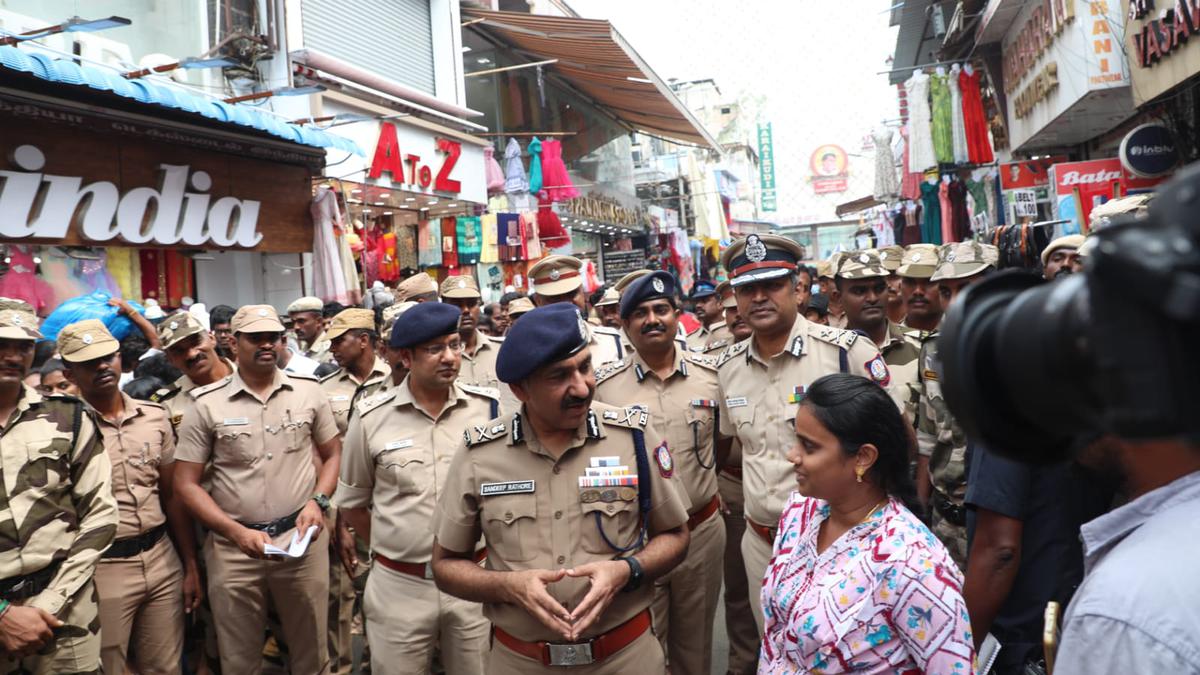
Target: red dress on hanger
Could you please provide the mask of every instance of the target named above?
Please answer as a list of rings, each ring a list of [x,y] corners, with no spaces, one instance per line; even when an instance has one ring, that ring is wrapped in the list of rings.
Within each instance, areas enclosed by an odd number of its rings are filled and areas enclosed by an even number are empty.
[[[959,74],[959,81],[962,97],[963,115],[968,147],[969,161],[973,164],[986,164],[995,161],[989,138],[987,122],[982,105],[980,85],[980,71],[976,70],[970,75],[964,68]]]

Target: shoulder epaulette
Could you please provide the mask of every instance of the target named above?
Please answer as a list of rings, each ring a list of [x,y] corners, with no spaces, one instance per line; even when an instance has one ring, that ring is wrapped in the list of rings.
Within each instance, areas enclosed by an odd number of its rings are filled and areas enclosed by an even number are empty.
[[[284,371],[286,376],[296,379],[301,379],[319,383],[321,380],[314,375],[294,372]],[[335,375],[340,371],[336,371],[329,376]]]
[[[460,383],[458,383],[459,388],[465,392],[481,396],[492,399],[499,400],[501,396],[497,388],[482,386]]]
[[[319,378],[312,375],[305,375],[297,373],[289,373],[289,375],[304,377],[311,379],[316,379],[320,384],[340,376],[344,371],[340,368]]]
[[[597,385],[629,367],[632,363],[632,359],[628,357],[621,360],[610,362],[595,369],[595,380]]]
[[[164,387],[157,390],[150,396],[149,401],[157,403],[160,403],[171,399],[178,394],[181,390],[178,386],[171,385],[173,386]]]
[[[468,425],[464,431],[463,435],[465,444],[468,448],[506,438],[506,432],[510,427],[501,419],[491,420],[481,425]]]
[[[232,374],[215,382],[194,388],[187,393],[194,399],[197,399],[201,396],[222,388],[232,380]]]
[[[718,351],[725,348],[730,344],[730,340],[726,339],[723,339],[714,341],[698,353],[707,354]]]
[[[859,334],[852,331],[827,326],[813,325],[809,331],[809,335],[814,338],[823,342],[833,344],[842,348],[848,349],[860,338]]]
[[[720,355],[717,360],[716,364],[718,368],[727,363],[730,359],[743,353],[749,348],[749,339],[735,343],[728,347]]]
[[[503,343],[505,339],[504,336],[496,336],[488,335],[484,337],[489,341],[496,343]]]
[[[713,355],[696,353],[687,353],[684,358],[689,362],[696,364],[708,369],[713,370],[717,370],[717,356]]]
[[[639,406],[615,406],[597,403],[592,406],[605,425],[613,425],[642,431],[649,423],[649,413],[646,408]]]
[[[591,329],[593,332],[605,335],[620,337],[621,332],[615,329],[605,326],[592,326]]]
[[[147,404],[165,411],[166,407],[162,404],[156,401],[147,399],[143,399],[139,401],[139,404]]]
[[[394,388],[366,397],[356,403],[356,409],[360,417],[373,410],[378,408],[383,404],[393,399],[398,390]]]

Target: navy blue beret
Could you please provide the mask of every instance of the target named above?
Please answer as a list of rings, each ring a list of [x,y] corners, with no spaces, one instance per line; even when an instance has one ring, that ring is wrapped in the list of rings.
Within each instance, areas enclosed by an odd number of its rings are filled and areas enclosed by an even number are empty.
[[[706,279],[697,280],[691,295],[691,299],[699,299],[715,295],[716,283]]]
[[[587,345],[590,335],[577,307],[571,303],[560,302],[536,308],[522,315],[509,329],[497,355],[496,370],[499,381],[510,384],[520,382],[542,366],[564,359],[576,353]]]
[[[637,279],[628,286],[621,295],[619,314],[622,319],[628,319],[639,304],[653,299],[664,298],[673,298],[675,293],[675,282],[672,276],[664,271],[657,271]]]
[[[457,331],[461,311],[458,307],[440,302],[423,302],[404,312],[396,321],[393,327],[389,341],[389,345],[394,348],[410,348]]]

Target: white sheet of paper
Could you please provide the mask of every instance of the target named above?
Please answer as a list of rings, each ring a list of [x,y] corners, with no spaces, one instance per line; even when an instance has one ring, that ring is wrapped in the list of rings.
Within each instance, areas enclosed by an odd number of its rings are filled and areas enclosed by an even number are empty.
[[[264,553],[270,555],[281,555],[295,558],[304,554],[313,536],[317,530],[317,525],[311,525],[302,539],[298,531],[294,533],[290,546],[286,550],[269,543],[264,545]]]

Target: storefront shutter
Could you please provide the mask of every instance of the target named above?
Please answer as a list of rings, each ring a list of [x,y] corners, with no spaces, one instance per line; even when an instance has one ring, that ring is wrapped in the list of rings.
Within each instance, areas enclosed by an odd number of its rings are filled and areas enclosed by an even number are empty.
[[[428,94],[435,94],[434,67],[429,0],[302,0],[302,14],[304,45]]]

